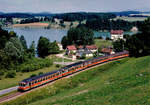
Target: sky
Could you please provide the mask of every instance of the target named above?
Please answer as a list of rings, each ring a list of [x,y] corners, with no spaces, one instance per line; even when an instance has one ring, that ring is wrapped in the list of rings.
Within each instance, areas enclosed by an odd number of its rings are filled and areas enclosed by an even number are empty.
[[[150,0],[0,0],[0,11],[3,12],[32,12],[36,13],[41,12],[61,13],[68,12],[109,12],[120,11],[133,10],[146,11],[150,11]]]

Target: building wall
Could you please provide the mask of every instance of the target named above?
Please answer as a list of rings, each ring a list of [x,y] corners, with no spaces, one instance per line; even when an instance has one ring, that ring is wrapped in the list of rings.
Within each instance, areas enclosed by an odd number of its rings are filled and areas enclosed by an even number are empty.
[[[123,39],[123,34],[120,35],[116,34],[111,34],[111,38],[112,40]]]
[[[92,54],[86,54],[86,57],[92,57],[94,55]]]

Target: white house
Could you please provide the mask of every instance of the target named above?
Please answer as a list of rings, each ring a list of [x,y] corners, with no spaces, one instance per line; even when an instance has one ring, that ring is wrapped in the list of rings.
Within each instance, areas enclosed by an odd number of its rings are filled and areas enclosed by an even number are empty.
[[[123,37],[124,31],[122,30],[111,30],[111,38],[114,42],[115,41],[118,39],[123,39]]]
[[[132,27],[131,31],[134,32],[138,32],[138,28],[136,27]]]

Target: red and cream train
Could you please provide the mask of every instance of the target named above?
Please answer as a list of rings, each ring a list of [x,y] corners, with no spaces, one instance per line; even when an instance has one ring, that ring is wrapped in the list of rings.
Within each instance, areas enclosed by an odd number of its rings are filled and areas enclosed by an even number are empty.
[[[26,91],[39,86],[50,82],[63,77],[74,73],[85,69],[89,67],[91,67],[95,65],[100,64],[111,61],[118,59],[127,57],[129,56],[129,52],[127,51],[123,51],[125,52],[120,52],[112,55],[104,56],[91,59],[84,61],[78,62],[64,67],[58,70],[54,71],[48,73],[33,77],[25,79],[20,82],[19,81],[19,85],[18,90],[21,91]]]

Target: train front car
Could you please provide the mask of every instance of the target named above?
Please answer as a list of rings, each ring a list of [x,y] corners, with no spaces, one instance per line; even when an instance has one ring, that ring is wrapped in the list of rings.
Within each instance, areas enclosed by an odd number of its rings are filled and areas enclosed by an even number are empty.
[[[19,91],[23,92],[29,89],[29,84],[25,82],[19,82],[18,92]]]

